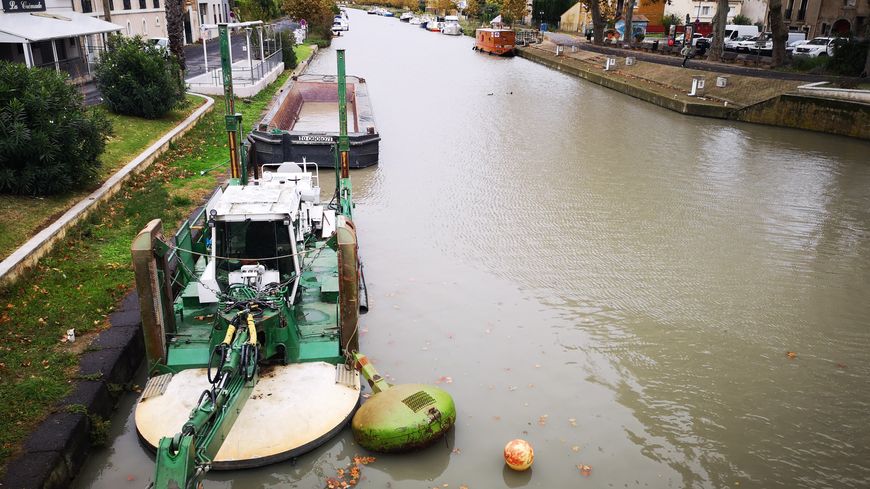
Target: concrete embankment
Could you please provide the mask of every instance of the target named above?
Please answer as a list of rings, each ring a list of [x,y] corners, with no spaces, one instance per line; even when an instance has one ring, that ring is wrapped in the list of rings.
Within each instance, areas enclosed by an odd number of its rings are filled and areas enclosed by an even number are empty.
[[[604,71],[603,67],[568,56],[556,56],[554,52],[533,48],[519,48],[518,56],[578,77],[673,111],[689,115],[756,123],[784,127],[803,129],[870,140],[870,104],[805,95],[790,92],[773,95],[767,100],[743,106],[739,104],[728,104],[721,101],[687,98],[684,90],[676,87],[665,87],[636,80],[632,77]],[[759,78],[759,84],[766,81]]]

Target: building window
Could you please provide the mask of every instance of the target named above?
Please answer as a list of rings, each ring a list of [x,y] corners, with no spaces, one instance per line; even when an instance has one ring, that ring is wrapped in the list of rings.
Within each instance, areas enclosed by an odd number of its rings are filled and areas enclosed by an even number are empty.
[[[109,5],[110,11],[114,11],[115,9],[113,0],[109,0]]]
[[[93,9],[91,0],[82,0],[81,5],[82,3],[82,12],[85,13],[89,13],[93,12]]]
[[[131,10],[131,0],[123,0],[123,9],[126,10]]]
[[[153,0],[153,8],[158,9],[160,8],[160,1],[158,0]]]
[[[805,17],[807,5],[807,0],[801,0],[800,7],[798,11],[797,18],[797,20],[801,21],[805,20]]]
[[[142,32],[143,36],[147,36],[147,26],[146,21],[144,18],[142,21]]]
[[[127,21],[126,28],[127,36],[132,35],[131,26],[131,25],[130,21]]]
[[[146,0],[139,0],[139,8],[143,10],[147,8]]]
[[[199,3],[200,23],[201,24],[206,24],[207,22],[207,8],[208,4],[204,3]]]

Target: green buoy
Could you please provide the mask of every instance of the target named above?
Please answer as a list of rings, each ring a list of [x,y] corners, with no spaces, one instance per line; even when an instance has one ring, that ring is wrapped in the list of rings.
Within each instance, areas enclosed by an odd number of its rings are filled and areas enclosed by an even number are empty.
[[[368,381],[374,393],[355,414],[352,421],[352,431],[357,442],[363,447],[372,451],[389,453],[402,452],[425,447],[433,443],[446,433],[455,422],[456,410],[452,397],[444,390],[431,385],[415,384],[391,385],[379,375],[364,354],[354,354],[355,358],[363,375]]]

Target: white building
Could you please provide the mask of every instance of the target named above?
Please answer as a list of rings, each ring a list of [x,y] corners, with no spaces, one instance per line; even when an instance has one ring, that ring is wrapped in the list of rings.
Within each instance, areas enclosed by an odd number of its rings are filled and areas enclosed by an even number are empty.
[[[105,45],[105,37],[107,33],[122,31],[122,26],[101,20],[89,15],[73,11],[72,4],[69,0],[2,0],[3,11],[0,15],[0,59],[23,63],[30,67],[45,67],[68,72],[73,82],[90,80],[97,54]]]
[[[717,2],[713,0],[696,1],[688,0],[672,0],[669,4],[665,3],[665,15],[673,14],[680,18],[685,24],[688,14],[691,24],[699,24],[699,32],[703,32],[712,30],[713,17],[715,16],[717,7]],[[742,11],[742,4],[741,0],[729,0],[729,10],[727,18],[729,22]]]
[[[742,4],[741,13],[752,21],[753,25],[760,23],[766,25],[768,20],[766,18],[768,6],[768,0],[743,0]]]

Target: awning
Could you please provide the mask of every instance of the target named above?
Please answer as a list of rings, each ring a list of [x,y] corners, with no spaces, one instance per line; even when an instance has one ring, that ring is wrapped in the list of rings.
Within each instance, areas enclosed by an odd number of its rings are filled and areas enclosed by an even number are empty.
[[[644,23],[643,22],[649,23],[649,19],[644,15],[640,14],[635,14],[632,19],[632,23],[638,22]]]
[[[9,14],[0,15],[0,42],[22,43],[74,37],[86,35],[119,31],[123,27],[84,14],[69,11],[61,12],[40,12]]]

